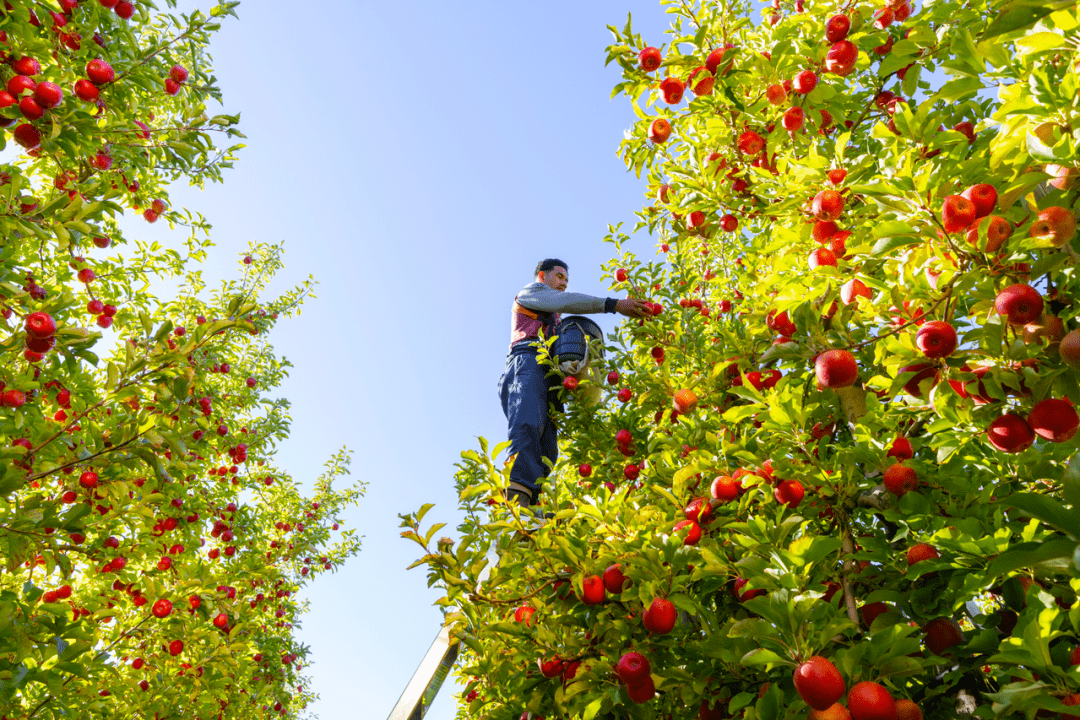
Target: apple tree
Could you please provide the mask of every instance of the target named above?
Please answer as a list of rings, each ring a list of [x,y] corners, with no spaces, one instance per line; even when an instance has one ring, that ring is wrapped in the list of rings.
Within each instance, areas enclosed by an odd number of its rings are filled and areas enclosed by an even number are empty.
[[[463,717],[699,718],[909,720],[925,717],[1067,716],[1080,699],[1080,458],[1077,453],[1080,354],[1076,222],[1080,193],[1080,24],[1074,2],[1027,0],[879,4],[776,0],[762,11],[740,0],[663,2],[672,21],[666,40],[615,27],[607,60],[623,70],[614,94],[627,97],[637,117],[618,152],[643,182],[647,199],[632,237],[614,226],[607,238],[615,255],[603,269],[613,288],[654,302],[651,320],[624,322],[609,339],[602,401],[590,404],[583,381],[560,419],[561,457],[544,489],[545,523],[498,498],[508,476],[504,445],[464,453],[457,479],[467,516],[456,539],[434,540],[420,513],[402,517],[406,534],[422,545],[430,582],[443,588],[447,620],[465,644]],[[645,235],[654,239],[656,254],[641,252]]]
[[[308,652],[294,632],[307,604],[297,594],[315,576],[331,571],[359,548],[359,538],[338,519],[362,495],[363,484],[341,485],[350,461],[345,451],[333,456],[307,496],[274,460],[275,447],[289,436],[289,403],[271,395],[291,368],[267,339],[277,321],[296,313],[313,286],[308,281],[278,297],[266,297],[267,282],[282,266],[282,247],[255,243],[238,262],[238,277],[208,288],[198,267],[211,245],[209,224],[198,213],[169,205],[170,184],[220,182],[242,146],[237,115],[209,113],[221,100],[208,51],[212,36],[238,3],[222,1],[208,13],[181,14],[123,0],[11,1],[0,14],[0,347],[0,718],[131,717],[157,718],[300,717],[313,696],[307,685]],[[152,222],[167,222],[182,239],[172,248],[139,237]]]

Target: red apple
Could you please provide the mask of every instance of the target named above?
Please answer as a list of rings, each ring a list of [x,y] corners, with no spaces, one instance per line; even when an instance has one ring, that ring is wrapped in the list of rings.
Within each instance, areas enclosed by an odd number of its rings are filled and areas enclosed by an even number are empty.
[[[1055,206],[1043,209],[1039,212],[1035,221],[1032,225],[1029,232],[1029,237],[1041,240],[1056,248],[1064,247],[1076,236],[1077,224],[1076,216],[1066,208]]]
[[[756,132],[748,130],[740,134],[737,144],[741,152],[747,155],[755,155],[761,152],[765,146],[765,141],[763,137]]]
[[[1030,425],[1021,416],[1010,413],[1000,416],[991,423],[986,432],[988,440],[992,446],[1003,452],[1010,453],[1022,452],[1033,444],[1035,438],[1035,434]]]
[[[947,233],[956,233],[969,227],[976,220],[976,209],[974,203],[960,195],[950,195],[945,198],[942,209],[942,223]]]
[[[642,682],[651,675],[651,667],[649,662],[644,656],[639,653],[630,651],[622,655],[616,665],[616,673],[621,680],[628,685],[636,685]]]
[[[63,100],[63,90],[56,84],[51,82],[43,81],[36,86],[34,92],[34,98],[41,107],[48,109],[58,106]]]
[[[660,84],[660,90],[664,101],[671,105],[678,104],[682,99],[685,87],[681,81],[673,77],[667,77]]]
[[[855,302],[857,297],[863,297],[869,300],[872,298],[872,291],[861,281],[857,279],[851,279],[841,287],[840,296],[841,300],[845,305],[849,305]]]
[[[924,627],[925,635],[924,640],[927,650],[934,655],[941,656],[950,648],[965,642],[965,636],[953,618],[939,617],[927,623]]]
[[[826,658],[819,656],[812,656],[797,667],[794,673],[794,683],[796,690],[802,699],[815,710],[824,711],[830,707],[843,697],[846,689],[844,681],[840,673],[834,664]]]
[[[727,502],[735,499],[739,496],[741,489],[741,482],[729,476],[720,476],[715,478],[710,487],[710,493],[713,498]]]
[[[1064,336],[1061,341],[1059,347],[1059,352],[1062,359],[1073,370],[1080,371],[1080,330],[1073,330]]]
[[[1071,403],[1066,400],[1053,398],[1048,398],[1036,404],[1032,409],[1027,419],[1028,424],[1036,435],[1055,443],[1065,442],[1069,440],[1075,435],[1080,424],[1080,417]]]
[[[672,131],[672,127],[669,121],[663,118],[656,118],[650,125],[648,131],[648,137],[650,141],[656,144],[662,144],[668,140]]]
[[[941,321],[933,321],[922,324],[916,336],[916,346],[927,358],[942,358],[947,357],[953,353],[957,346],[957,334],[955,330],[949,323]]]
[[[702,532],[700,526],[695,522],[691,520],[682,520],[673,527],[673,534],[677,534],[681,535],[681,531],[685,530],[686,536],[683,542],[684,546],[692,546],[698,544],[702,536]]]
[[[603,581],[600,576],[590,575],[583,578],[582,585],[582,602],[586,605],[597,605],[603,602],[605,598],[605,590]]]
[[[784,129],[790,132],[795,132],[802,128],[804,121],[804,113],[801,107],[792,107],[787,110],[782,117],[781,124]]]
[[[812,251],[808,259],[808,263],[811,270],[815,269],[820,266],[828,266],[835,267],[837,264],[837,259],[835,253],[829,248],[822,247]]]
[[[926,544],[916,544],[907,551],[906,559],[909,567],[919,562],[926,560],[939,558],[940,554],[933,546]]]
[[[897,462],[887,468],[883,476],[883,483],[886,489],[894,495],[900,497],[918,488],[919,483],[917,474],[914,469]]]
[[[1012,285],[1003,289],[997,296],[995,300],[995,308],[1000,315],[1006,316],[1009,324],[1021,326],[1028,324],[1041,317],[1044,307],[1042,296],[1031,286],[1022,283]]]
[[[94,59],[89,62],[86,67],[86,74],[90,81],[96,85],[101,85],[113,82],[115,78],[115,73],[112,67],[106,61],[99,59]]]
[[[96,85],[86,79],[80,79],[75,82],[73,90],[74,94],[81,100],[88,102],[95,102],[99,97],[100,92]]]
[[[834,43],[845,39],[850,31],[851,22],[847,15],[839,14],[830,18],[825,27],[826,35],[826,39],[830,42]]]
[[[646,47],[639,53],[639,65],[642,70],[646,72],[652,72],[659,68],[662,62],[662,55],[659,49],[652,47]]]
[[[901,436],[897,436],[894,440],[886,456],[893,458],[897,461],[901,462],[912,458],[914,453],[913,448],[909,440],[905,437]]]
[[[978,218],[967,230],[966,239],[972,245],[988,253],[997,252],[1012,234],[1013,226],[1009,221],[1002,217],[994,215]],[[985,234],[986,242],[984,248],[980,240],[980,234]]]
[[[863,681],[852,687],[847,695],[848,709],[852,720],[897,720],[896,705],[894,700],[885,688],[876,682],[868,681]]]
[[[817,75],[811,70],[804,70],[796,74],[792,81],[792,86],[795,91],[800,94],[807,94],[814,90],[818,81]]]
[[[781,84],[771,84],[766,89],[766,98],[769,103],[773,105],[780,105],[787,101],[787,92]]]
[[[858,368],[854,357],[850,352],[843,350],[829,350],[819,355],[815,362],[815,373],[819,389],[830,388],[839,388],[851,386],[858,377]]]
[[[833,45],[829,50],[825,59],[825,71],[841,76],[849,75],[853,71],[858,58],[858,49],[851,41],[841,40]]]
[[[11,62],[11,68],[17,74],[23,76],[33,76],[41,73],[41,66],[40,62],[33,58],[28,56],[23,56]]]
[[[791,508],[795,508],[800,504],[804,497],[805,491],[801,483],[796,480],[782,480],[774,491],[774,497],[778,503],[784,504]]]
[[[843,212],[844,206],[844,201],[843,197],[837,190],[829,189],[825,189],[818,192],[813,199],[812,206],[812,213],[815,218],[822,221],[837,220]]]
[[[645,611],[642,618],[644,627],[650,632],[656,634],[667,634],[674,628],[677,612],[673,603],[665,598],[656,598]]]
[[[627,685],[627,692],[630,699],[637,704],[641,704],[650,701],[655,695],[655,686],[651,676],[646,676],[646,678],[636,685]]]
[[[624,573],[623,573],[621,564],[616,563],[606,568],[602,576],[605,588],[607,592],[614,595],[619,594],[629,585]]]
[[[961,193],[961,197],[966,198],[974,204],[976,212],[976,219],[987,216],[993,211],[997,201],[997,191],[992,185],[986,184],[977,184],[968,188]]]
[[[21,146],[29,150],[39,146],[41,137],[39,131],[31,125],[24,123],[16,127],[13,135],[16,142]]]

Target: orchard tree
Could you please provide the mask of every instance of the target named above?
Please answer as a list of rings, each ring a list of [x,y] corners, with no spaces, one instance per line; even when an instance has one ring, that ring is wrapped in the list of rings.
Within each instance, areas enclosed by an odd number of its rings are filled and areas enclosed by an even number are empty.
[[[277,298],[264,297],[267,282],[282,266],[281,248],[254,243],[241,262],[238,278],[207,289],[198,266],[210,247],[210,226],[200,215],[169,205],[169,184],[219,182],[239,149],[238,116],[208,114],[221,100],[207,50],[212,36],[237,3],[221,2],[207,14],[158,12],[151,2],[114,0],[9,1],[0,12],[0,142],[6,162],[0,165],[0,576],[0,718],[296,718],[312,698],[304,672],[309,654],[294,635],[307,604],[297,594],[315,576],[332,570],[360,547],[353,530],[342,530],[340,514],[358,500],[364,486],[333,487],[349,470],[345,452],[333,456],[308,497],[273,460],[275,447],[289,435],[288,401],[270,396],[291,365],[275,354],[266,337],[278,319],[293,315],[311,291],[310,280]],[[141,229],[156,221],[187,230],[180,250],[139,239]],[[154,295],[161,286],[179,287],[172,298]]]
[[[615,226],[607,239],[617,254],[604,268],[613,288],[652,300],[654,318],[622,324],[609,339],[603,401],[590,405],[583,380],[561,420],[561,457],[544,489],[545,524],[498,499],[509,477],[501,446],[464,453],[457,478],[467,515],[457,540],[433,541],[420,513],[403,517],[407,535],[422,544],[430,581],[444,589],[448,623],[465,644],[461,717],[688,718],[911,720],[953,717],[1077,717],[1080,700],[1080,460],[1077,455],[1080,349],[1076,219],[1080,190],[1080,26],[1075,3],[1038,0],[874,4],[777,0],[760,12],[737,0],[664,2],[673,22],[666,41],[615,28],[607,60],[623,69],[616,93],[628,97],[638,118],[619,148],[625,163],[646,182],[648,200],[632,239]],[[658,246],[653,259],[637,250],[647,230]]]

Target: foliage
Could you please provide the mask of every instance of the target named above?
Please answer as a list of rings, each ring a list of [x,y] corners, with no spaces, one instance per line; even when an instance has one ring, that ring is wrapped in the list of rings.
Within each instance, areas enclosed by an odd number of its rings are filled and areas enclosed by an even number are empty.
[[[673,22],[658,72],[645,72],[638,57],[647,44],[626,22],[607,54],[624,72],[615,92],[630,99],[638,118],[619,148],[629,168],[646,179],[649,201],[636,228],[656,237],[659,259],[645,260],[618,226],[607,237],[618,255],[604,269],[614,288],[660,301],[656,318],[622,323],[606,355],[620,376],[594,407],[572,399],[560,424],[562,457],[544,488],[547,524],[491,498],[508,480],[498,449],[465,452],[457,478],[467,516],[457,540],[432,541],[418,514],[402,518],[408,534],[423,545],[430,583],[443,588],[447,621],[466,644],[462,717],[517,718],[525,711],[548,717],[804,717],[809,709],[793,686],[794,666],[815,654],[831,659],[847,683],[879,681],[895,699],[913,699],[927,718],[1063,711],[1080,690],[1080,671],[1069,662],[1080,628],[1080,481],[1075,438],[1004,452],[988,442],[987,428],[1008,410],[1024,420],[1046,397],[1080,402],[1077,372],[1063,361],[1058,342],[1080,315],[1076,244],[1047,238],[1037,227],[1037,212],[1053,207],[1074,220],[1080,192],[1074,178],[1080,140],[1076,4],[1041,0],[891,4],[889,15],[909,19],[873,25],[869,4],[778,0],[758,18],[748,2],[664,1]],[[990,253],[986,229],[951,228],[945,199],[979,183],[992,184],[1012,236]],[[1039,315],[1016,326],[994,309],[1000,290],[1022,282],[1036,288],[1054,332],[1040,333]],[[631,648],[649,659],[657,697],[635,704],[612,668]],[[959,348],[941,359],[923,355],[915,335],[931,321],[950,323],[959,335]],[[619,563],[630,584],[594,606],[582,602],[584,581]],[[849,16],[857,61],[839,67],[825,25],[840,12]],[[646,630],[641,614],[657,598],[669,598],[680,612],[675,630],[663,635]],[[859,377],[851,383],[817,371],[826,350],[850,352]],[[882,485],[889,468],[914,470],[918,488],[894,494]],[[703,511],[697,497],[712,511],[697,545],[675,524]],[[914,458],[888,456],[897,437],[911,441]],[[921,543],[938,555],[909,565],[907,552]],[[681,100],[662,91],[691,79]],[[659,117],[671,123],[670,140],[653,125]],[[615,441],[624,428],[633,442]]]
[[[173,181],[219,182],[241,147],[237,115],[208,116],[208,106],[221,101],[207,48],[221,18],[234,14],[235,2],[220,2],[208,15],[161,12],[142,2],[128,21],[120,16],[126,3],[84,1],[45,4],[13,1],[0,14],[0,81],[17,92],[25,57],[39,61],[40,71],[28,77],[41,88],[55,82],[64,98],[33,121],[35,107],[0,97],[5,163],[0,167],[0,530],[0,714],[4,717],[300,717],[313,694],[304,687],[308,652],[293,635],[307,604],[296,595],[315,576],[332,570],[360,547],[353,530],[340,530],[340,513],[359,499],[364,485],[333,488],[349,470],[347,453],[335,454],[308,496],[273,462],[274,449],[289,433],[289,403],[269,396],[290,370],[266,339],[278,319],[295,314],[313,287],[310,280],[277,298],[262,298],[270,277],[282,267],[282,248],[255,243],[240,264],[241,276],[208,290],[197,267],[210,247],[210,225],[196,213],[168,206],[168,186]],[[180,250],[139,240],[133,226],[162,219],[189,230]],[[115,79],[89,83],[87,66],[98,59],[110,63]],[[44,312],[55,321],[55,331],[36,334],[26,328]],[[174,297],[158,297],[162,288],[177,288]]]

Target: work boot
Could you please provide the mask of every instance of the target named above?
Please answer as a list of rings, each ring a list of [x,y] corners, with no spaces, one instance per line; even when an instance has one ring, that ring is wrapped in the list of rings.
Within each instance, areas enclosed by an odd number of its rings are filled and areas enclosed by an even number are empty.
[[[532,505],[532,496],[528,491],[512,488],[507,488],[504,492],[504,496],[507,501],[515,503],[523,507],[528,507]]]

